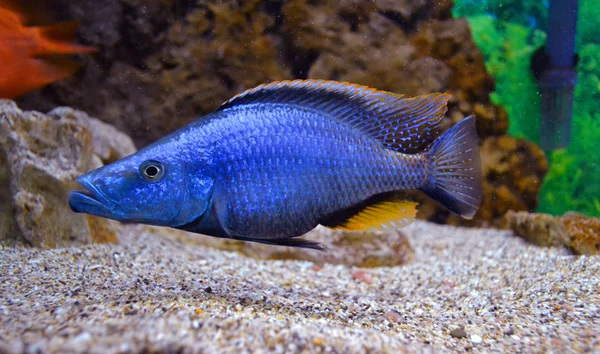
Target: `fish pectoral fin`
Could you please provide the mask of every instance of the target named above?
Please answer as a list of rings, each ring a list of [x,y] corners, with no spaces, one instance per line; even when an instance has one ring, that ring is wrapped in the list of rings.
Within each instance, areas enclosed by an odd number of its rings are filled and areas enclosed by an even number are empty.
[[[304,80],[278,81],[258,86],[240,93],[220,106],[221,110],[240,105],[256,103],[273,103],[294,104],[319,110],[330,115],[334,119],[349,125],[383,144],[386,148],[405,153],[416,153],[430,145],[439,135],[440,122],[447,110],[447,105],[450,95],[442,93],[424,95],[411,98],[361,85],[338,81],[308,79]]]
[[[326,251],[326,248],[321,244],[317,242],[297,237],[288,239],[259,239],[247,238],[235,237],[234,239],[242,241],[261,243],[271,245],[291,247],[300,248],[310,249],[322,251]]]
[[[334,229],[350,231],[367,230],[374,229],[378,230],[395,229],[403,227],[411,223],[416,217],[417,211],[416,207],[418,203],[411,201],[402,199],[398,199],[394,193],[386,193],[369,199],[358,205],[337,212],[320,222],[321,225]]]

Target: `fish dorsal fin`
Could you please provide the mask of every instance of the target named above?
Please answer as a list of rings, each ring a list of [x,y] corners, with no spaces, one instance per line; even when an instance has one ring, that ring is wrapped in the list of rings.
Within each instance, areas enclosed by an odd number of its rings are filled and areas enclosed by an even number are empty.
[[[295,104],[320,110],[345,123],[382,142],[385,147],[404,153],[415,153],[432,143],[439,134],[437,130],[440,121],[447,110],[448,94],[431,94],[409,98],[396,94],[356,84],[326,80],[294,80],[290,81],[279,81],[261,85],[238,94],[220,106],[219,111],[236,106],[257,103],[278,103]]]
[[[320,222],[324,226],[334,229],[353,231],[374,229],[378,230],[395,229],[403,227],[409,224],[415,219],[417,212],[417,203],[412,201],[397,199],[394,194],[385,194],[371,198],[364,202],[356,206],[340,211]]]

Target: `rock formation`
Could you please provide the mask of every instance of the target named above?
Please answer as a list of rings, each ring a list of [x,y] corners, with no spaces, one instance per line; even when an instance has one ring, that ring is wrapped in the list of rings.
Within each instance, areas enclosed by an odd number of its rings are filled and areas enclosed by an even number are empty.
[[[516,212],[508,212],[505,219],[508,227],[516,234],[522,237],[532,243],[542,247],[563,246],[567,248],[576,254],[583,255],[600,255],[600,219],[586,216],[576,213],[566,213],[564,216],[556,217],[546,214],[538,213]]]
[[[0,242],[11,244],[24,244],[47,248],[90,243],[116,242],[116,232],[118,224],[109,220],[73,213],[68,206],[68,191],[76,186],[73,180],[80,175],[113,159],[117,159],[134,152],[135,148],[131,139],[111,126],[90,117],[83,113],[66,108],[58,108],[47,115],[37,112],[23,112],[11,101],[0,99]]]

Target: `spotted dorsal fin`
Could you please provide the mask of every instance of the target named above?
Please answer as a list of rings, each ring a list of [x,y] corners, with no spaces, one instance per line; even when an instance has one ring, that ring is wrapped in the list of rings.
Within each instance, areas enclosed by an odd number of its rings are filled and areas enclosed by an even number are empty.
[[[258,103],[280,103],[301,105],[322,111],[334,118],[349,125],[382,142],[387,148],[406,153],[415,153],[430,145],[439,134],[437,130],[440,121],[447,110],[448,94],[431,94],[410,98],[361,85],[327,80],[295,80],[291,81],[279,81],[261,85],[238,94],[220,106],[219,111],[236,106]]]
[[[397,199],[394,193],[385,193],[371,198],[360,204],[338,212],[326,218],[319,223],[329,228],[352,231],[377,229],[376,230],[396,229],[403,227],[409,224],[416,218],[418,203],[402,199]]]

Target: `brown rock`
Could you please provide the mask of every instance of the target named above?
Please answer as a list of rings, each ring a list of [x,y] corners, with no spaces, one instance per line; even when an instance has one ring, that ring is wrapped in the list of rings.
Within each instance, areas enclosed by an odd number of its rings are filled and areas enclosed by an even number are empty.
[[[94,153],[102,160],[103,164],[108,164],[136,152],[136,148],[129,136],[110,125],[88,115],[84,112],[75,110],[69,107],[59,107],[49,112],[48,115],[56,117],[62,117],[76,121],[86,127],[92,134]]]
[[[450,335],[455,338],[466,338],[468,334],[467,333],[463,328],[459,328],[455,329],[454,328],[451,332],[450,330]]]
[[[525,212],[513,212],[511,211],[506,214],[506,221],[509,227],[514,233],[539,246],[547,247],[556,246],[561,246],[565,245],[568,239],[568,234],[562,222],[558,219],[550,215],[544,214],[536,214]]]
[[[506,216],[506,221],[507,225],[514,233],[539,246],[564,246],[570,249],[573,253],[583,255],[596,255],[600,254],[600,219],[589,217],[575,213],[568,213],[561,217],[556,217],[546,214],[538,214],[523,212],[509,212]]]
[[[88,226],[90,234],[90,243],[118,243],[117,233],[120,226],[117,222],[111,220],[98,217],[91,215],[85,214],[84,216]]]
[[[561,217],[560,219],[566,229],[568,236],[567,245],[575,254],[590,255],[600,255],[600,218],[587,217],[583,215],[575,213],[568,213]]]
[[[61,247],[92,242],[116,242],[117,223],[104,219],[72,213],[68,205],[68,192],[74,185],[73,179],[86,172],[102,165],[101,159],[94,153],[93,141],[105,141],[99,151],[112,152],[105,156],[120,157],[122,152],[133,146],[131,140],[123,135],[116,134],[111,137],[101,137],[102,130],[94,130],[93,135],[86,126],[93,125],[101,126],[105,124],[89,120],[84,113],[68,110],[69,114],[63,116],[59,111],[47,116],[37,112],[23,112],[12,101],[0,100],[0,179],[2,183],[0,189],[0,217],[3,226],[0,232],[0,240],[7,243],[22,243],[44,248]]]

